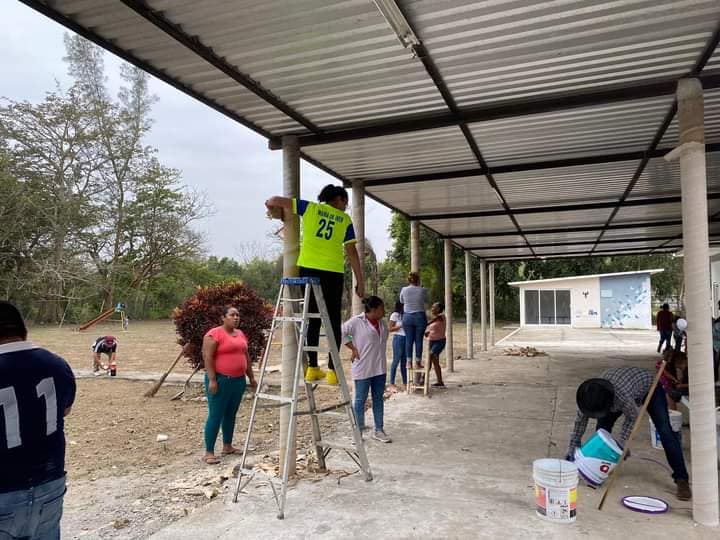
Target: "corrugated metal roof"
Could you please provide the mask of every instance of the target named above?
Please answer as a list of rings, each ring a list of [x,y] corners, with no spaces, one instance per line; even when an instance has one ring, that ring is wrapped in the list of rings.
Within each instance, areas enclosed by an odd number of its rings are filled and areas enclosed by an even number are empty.
[[[548,2],[513,0],[396,1],[420,43],[413,51],[405,48],[374,3],[368,0],[245,0],[239,3],[222,0],[21,0],[194,97],[269,138],[274,146],[283,134],[298,134],[305,157],[344,181],[366,180],[368,193],[483,257],[571,256],[584,250],[598,254],[647,252],[659,242],[633,243],[637,238],[664,238],[680,233],[679,164],[664,162],[662,154],[677,144],[677,123],[672,117],[675,81],[689,74],[701,77],[706,87],[706,127],[711,214],[720,211],[720,115],[720,6],[716,0],[556,0]],[[643,226],[646,220],[675,222],[667,227]],[[682,241],[665,241],[662,249],[675,249]]]

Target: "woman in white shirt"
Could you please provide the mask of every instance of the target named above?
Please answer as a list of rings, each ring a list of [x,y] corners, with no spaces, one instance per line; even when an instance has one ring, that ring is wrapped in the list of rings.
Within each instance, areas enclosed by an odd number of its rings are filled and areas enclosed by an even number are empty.
[[[375,430],[372,438],[385,444],[392,441],[385,433],[383,420],[384,410],[384,392],[387,366],[386,353],[388,334],[388,328],[383,319],[385,313],[384,302],[378,296],[371,296],[363,300],[365,312],[346,321],[342,327],[342,341],[352,352],[352,376],[355,387],[353,407],[358,426],[362,431],[365,426],[365,404],[370,391],[372,395],[372,406]]]
[[[422,369],[423,338],[427,323],[425,308],[427,301],[427,290],[420,286],[420,278],[417,272],[409,272],[408,277],[409,285],[401,289],[400,296],[400,300],[403,304],[403,327],[406,338],[406,361],[411,362],[413,358],[413,344],[415,347],[415,369]]]
[[[397,390],[395,384],[396,372],[399,365],[403,385],[407,384],[407,375],[405,350],[406,346],[405,339],[405,333],[402,325],[403,311],[403,304],[399,301],[395,303],[395,308],[389,319],[389,331],[393,336],[392,345],[393,357],[390,372],[390,384],[388,388],[392,391]]]

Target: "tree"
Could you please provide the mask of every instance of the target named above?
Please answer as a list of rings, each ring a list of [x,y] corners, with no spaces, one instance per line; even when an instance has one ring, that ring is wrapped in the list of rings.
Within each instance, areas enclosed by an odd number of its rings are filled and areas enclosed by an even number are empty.
[[[193,369],[203,366],[202,351],[202,343],[205,332],[220,324],[226,306],[236,307],[240,314],[239,328],[246,335],[248,342],[248,356],[251,361],[257,361],[262,357],[267,338],[266,333],[272,321],[272,307],[250,287],[240,282],[229,282],[213,287],[201,287],[173,311],[173,318],[179,338],[178,343],[184,347],[184,353]]]

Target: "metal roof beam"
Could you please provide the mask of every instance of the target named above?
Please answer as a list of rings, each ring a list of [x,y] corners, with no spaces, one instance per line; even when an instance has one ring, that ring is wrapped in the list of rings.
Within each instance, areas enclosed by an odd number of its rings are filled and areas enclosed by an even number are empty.
[[[516,228],[518,233],[532,253],[534,253],[532,246],[523,233],[522,229],[489,169],[487,164],[473,135],[466,122],[460,118],[460,111],[457,104],[434,61],[412,27],[407,16],[396,2],[389,0],[385,4],[392,4],[397,12],[401,13],[404,18],[408,29],[414,38],[415,42],[411,47],[416,56],[420,60],[444,101],[451,114],[455,119],[462,132],[465,139],[481,169],[485,170],[485,178],[498,199],[506,214]]]
[[[677,99],[674,99],[672,104],[640,162],[634,174],[620,198],[617,206],[611,213],[606,222],[606,227],[601,231],[593,248],[594,251],[608,227],[617,214],[620,208],[620,204],[629,196],[645,169],[650,159],[650,154],[656,150],[677,113],[678,107]],[[720,23],[703,50],[691,71],[687,76],[690,77],[698,77],[703,70],[720,42]]]
[[[456,115],[445,113],[425,115],[409,119],[404,117],[379,122],[373,125],[357,125],[353,127],[338,129],[327,128],[323,135],[299,135],[299,144],[303,147],[399,134],[458,125],[459,121],[471,123],[570,109],[648,98],[674,95],[678,78],[675,78],[646,84],[601,90],[583,93],[554,95],[538,99],[516,100],[492,106],[462,110]],[[720,88],[720,74],[698,75],[705,89]],[[270,149],[280,149],[280,138],[271,138]]]
[[[662,241],[668,243],[674,240],[682,239],[682,236],[672,235],[670,236],[664,236],[652,237],[604,239],[598,242],[601,244],[613,244],[636,243]],[[591,244],[593,240],[575,240],[577,241],[561,242],[532,243],[534,248],[573,246],[586,245]],[[490,251],[506,249],[516,249],[524,246],[514,245],[501,245],[499,246],[490,246],[467,248],[473,251]],[[709,234],[709,237],[720,237],[720,233]],[[646,249],[652,250],[653,246],[647,246]]]
[[[520,261],[534,259],[559,259],[572,256],[595,257],[606,257],[612,255],[644,255],[659,254],[646,248],[623,248],[604,250],[598,250],[592,253],[588,250],[582,251],[568,251],[564,253],[539,253],[534,257],[530,255],[514,255],[491,257],[484,258],[488,262],[505,262]],[[678,250],[680,246],[669,246],[662,249],[662,253],[671,253]]]
[[[613,208],[618,204],[616,200],[609,202],[583,203],[563,205],[517,208],[513,209],[513,214],[526,214],[557,213],[581,210],[585,210]],[[411,219],[426,221],[442,219],[478,218],[505,215],[505,210],[489,210],[485,211],[479,211],[433,214],[414,214]],[[625,200],[621,206],[626,207],[645,206],[652,205],[676,203],[681,202],[681,196],[666,196],[662,197],[631,199]],[[708,200],[720,199],[720,192],[715,193],[708,193]]]
[[[525,235],[546,234],[562,234],[588,232],[596,232],[602,230],[603,225],[590,225],[592,226],[569,227],[558,227],[539,229],[524,229]],[[625,223],[611,225],[608,230],[619,230],[643,228],[678,226],[682,225],[682,220],[663,220],[659,221],[647,222]],[[461,239],[484,238],[504,237],[517,235],[517,231],[510,231],[446,235],[442,238],[449,238],[455,240]],[[720,222],[720,218],[714,217],[709,220],[711,222]]]
[[[235,81],[254,94],[312,132],[318,135],[322,134],[322,130],[315,124],[293,109],[278,97],[247,75],[241,72],[234,66],[218,55],[209,47],[202,43],[198,37],[188,35],[179,24],[174,23],[165,17],[162,12],[152,9],[145,1],[129,0],[120,0],[123,4],[163,32]]]
[[[501,174],[579,166],[602,164],[643,159],[648,152],[640,151],[598,155],[593,155],[571,158],[550,160],[535,162],[501,165],[489,167],[493,174]],[[454,171],[412,175],[379,179],[370,179],[363,182],[366,187],[391,185],[442,180],[484,175],[488,172],[487,168],[474,168]],[[649,158],[661,158],[673,148],[661,148],[649,153]],[[720,143],[708,143],[706,147],[706,152],[720,152]]]

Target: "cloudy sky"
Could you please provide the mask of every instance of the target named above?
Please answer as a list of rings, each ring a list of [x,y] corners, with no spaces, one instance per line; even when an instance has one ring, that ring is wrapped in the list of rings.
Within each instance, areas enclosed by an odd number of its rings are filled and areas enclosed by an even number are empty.
[[[252,250],[272,244],[267,234],[277,226],[265,217],[263,202],[268,196],[282,192],[281,152],[267,150],[267,140],[158,80],[152,78],[151,91],[160,98],[153,111],[155,123],[148,142],[158,148],[160,160],[166,165],[182,170],[184,183],[205,190],[214,208],[214,215],[208,218],[198,227],[206,234],[209,253],[224,256],[245,258]],[[20,3],[10,0],[2,0],[2,16],[0,20],[0,97],[37,102],[58,83],[66,89],[70,83],[64,62],[63,35],[66,29]],[[387,232],[391,212],[368,198],[366,202],[366,233],[381,260],[391,245]],[[335,181],[332,177],[303,162],[301,174],[301,197],[314,200],[322,185]],[[117,89],[119,60],[106,52],[106,63],[111,89]]]

